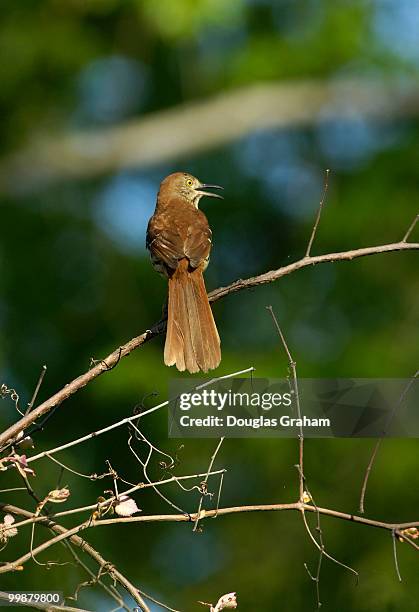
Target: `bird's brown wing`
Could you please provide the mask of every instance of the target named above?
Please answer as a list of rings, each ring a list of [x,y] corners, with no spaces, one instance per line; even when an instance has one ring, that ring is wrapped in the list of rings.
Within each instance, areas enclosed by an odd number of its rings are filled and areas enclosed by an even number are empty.
[[[150,252],[153,263],[157,268],[166,267],[166,272],[177,269],[178,261],[186,257],[189,261],[192,268],[196,268],[202,265],[206,268],[211,248],[211,232],[205,215],[197,209],[179,211],[175,214],[162,213],[154,215],[150,220],[147,231],[146,245]]]
[[[179,259],[184,257],[184,239],[179,230],[176,226],[165,219],[163,215],[154,215],[150,220],[147,230],[146,246],[150,252],[153,264],[159,264],[169,269],[176,269]]]
[[[185,254],[189,259],[191,267],[196,268],[200,266],[206,267],[208,263],[212,244],[211,241],[212,234],[205,216],[203,213],[195,221],[193,225],[189,226],[187,237],[185,244]]]

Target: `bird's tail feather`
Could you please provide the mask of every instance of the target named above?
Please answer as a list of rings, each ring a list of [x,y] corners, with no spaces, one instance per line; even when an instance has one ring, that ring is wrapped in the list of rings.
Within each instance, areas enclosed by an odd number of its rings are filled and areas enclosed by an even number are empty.
[[[174,365],[181,371],[188,370],[191,374],[201,371],[206,372],[217,367],[221,360],[220,340],[208,299],[201,267],[190,272],[188,259],[182,259],[169,281],[168,320],[164,356],[165,364],[169,366]]]

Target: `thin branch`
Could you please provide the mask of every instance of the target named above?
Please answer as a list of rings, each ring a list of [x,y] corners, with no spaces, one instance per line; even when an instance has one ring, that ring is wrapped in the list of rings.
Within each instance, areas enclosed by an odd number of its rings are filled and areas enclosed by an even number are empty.
[[[304,565],[309,576],[315,582],[316,594],[317,608],[319,609],[322,605],[320,597],[320,576],[322,565],[323,558],[325,555],[325,548],[323,540],[323,535],[321,527],[320,518],[320,514],[316,505],[313,498],[311,497],[311,493],[309,493],[316,511],[317,523],[316,529],[319,535],[319,555],[316,574],[314,577],[310,572],[306,563]],[[313,537],[306,518],[304,511],[301,512],[305,528],[308,532],[311,539],[314,540],[316,539]],[[341,563],[333,558],[331,559],[341,566]],[[346,568],[348,566],[343,566]]]
[[[414,229],[419,219],[419,213],[414,219],[412,222],[412,223],[408,229],[402,240],[403,243],[407,242],[407,241]]]
[[[319,543],[313,535],[307,521],[304,511],[302,511],[301,514],[305,528],[310,538],[316,547],[320,552],[320,558],[324,556],[339,566],[347,570],[352,573],[358,578],[358,572],[349,566],[345,564],[338,560],[327,552],[322,541]],[[318,516],[320,513],[315,506],[314,510]]]
[[[211,510],[201,510],[199,520],[221,516],[243,513],[290,511],[288,510],[311,512],[349,522],[370,527],[391,531],[395,530],[396,534],[406,540],[409,539],[400,531],[413,527],[419,527],[419,520],[401,523],[389,523],[331,509],[298,502],[294,503],[249,505],[220,508]],[[112,519],[103,519],[87,521],[74,529],[85,529],[115,524],[134,523],[173,522],[192,522],[196,520],[196,514],[143,515]],[[19,514],[32,518],[33,514],[9,504],[0,504],[0,508],[4,513]],[[39,517],[39,522],[48,526],[56,524],[48,517]],[[3,569],[0,565],[0,573],[4,573]]]
[[[396,534],[394,529],[392,532],[393,553],[395,568],[396,572],[399,582],[402,582],[402,580],[399,568],[397,553],[397,547]]]
[[[297,510],[301,512],[302,510],[312,512],[363,525],[373,527],[384,529],[391,531],[395,529],[398,531],[404,529],[415,526],[419,527],[419,521],[400,524],[388,523],[342,512],[307,504],[299,502],[285,504],[275,504],[243,506],[220,508],[212,510],[202,510],[199,516],[199,520],[238,513]],[[102,526],[109,524],[137,522],[188,522],[196,520],[196,515],[192,513],[188,516],[183,514],[173,515],[149,515],[115,519],[105,519],[91,522],[91,527]]]
[[[35,388],[34,392],[26,410],[25,415],[27,415],[32,409],[34,405],[38,395],[41,386],[47,370],[47,366],[43,364],[40,375]]]
[[[162,608],[169,611],[170,612],[181,612],[171,607],[170,607],[148,594],[143,591],[139,590],[142,596],[156,604]]]
[[[376,456],[380,446],[384,438],[381,438],[376,441],[365,472],[361,490],[359,506],[359,512],[363,515],[365,511],[364,506],[365,496],[371,470]]]
[[[133,351],[145,343],[163,333],[166,328],[166,321],[162,319],[150,329],[119,347],[92,368],[72,381],[51,397],[0,434],[0,448],[4,447],[9,441],[14,439],[19,433],[31,425],[40,417],[59,405],[99,376],[108,371]],[[347,261],[357,258],[383,253],[412,250],[419,250],[419,243],[410,243],[400,242],[316,256],[305,257],[287,266],[244,280],[239,280],[226,287],[220,287],[209,294],[210,301],[214,302],[232,293],[273,282],[282,277],[305,267],[327,262],[342,261]]]
[[[315,538],[312,533],[307,521],[304,510],[302,509],[301,513],[306,530],[320,552],[320,555],[318,565],[318,572],[316,576],[317,585],[316,586],[318,607],[321,606],[319,595],[319,578],[322,561],[322,557],[324,556],[336,564],[346,569],[355,575],[358,581],[359,576],[357,571],[333,557],[326,551],[323,539],[323,535],[320,522],[320,511],[314,500],[313,496],[308,488],[304,474],[302,474],[302,478],[304,486],[312,502],[317,519],[317,525],[316,529],[319,535],[319,543]],[[299,472],[301,467],[296,466]]]
[[[377,246],[354,249],[351,250],[301,258],[293,263],[275,270],[253,277],[244,280],[240,279],[230,285],[216,289],[209,294],[210,301],[214,302],[230,294],[258,286],[274,282],[280,278],[295,272],[300,269],[322,263],[342,261],[350,261],[357,258],[392,252],[411,250],[419,250],[419,243],[412,243],[400,241],[400,242],[386,244]]]
[[[225,471],[223,471],[220,478],[220,482],[217,496],[216,509],[216,513],[213,518],[216,518],[218,514],[219,505],[220,501],[222,488],[223,486]]]
[[[44,457],[52,458],[52,455],[97,437],[122,426],[137,420],[145,415],[158,410],[168,405],[170,400],[166,400],[143,413],[134,415],[123,419],[110,425],[80,437],[67,443],[63,444],[48,451],[44,451],[33,456],[27,459],[28,462],[33,462]]]
[[[317,215],[312,231],[310,238],[305,255],[305,257],[309,257],[311,252],[311,248],[317,231],[321,216],[321,215],[328,189],[328,183],[329,179],[330,169],[327,169],[325,175],[324,188]]]
[[[394,405],[387,421],[385,429],[381,438],[376,441],[369,461],[365,472],[361,490],[359,506],[359,512],[363,514],[364,512],[364,506],[365,496],[370,474],[377,454],[388,428],[409,390],[419,375],[419,371],[417,371],[410,380],[403,391],[396,405]]]
[[[210,472],[211,472],[217,455],[224,441],[224,437],[221,437],[211,457],[210,461],[205,478],[201,486],[202,490],[199,503],[198,509],[196,514],[196,518],[194,522],[193,531],[197,531],[199,522],[199,517],[201,513],[202,506],[204,497],[206,493],[207,488],[207,484]]]
[[[267,309],[270,313],[279,336],[288,358],[289,365],[292,375],[293,392],[296,402],[297,416],[301,424],[301,410],[298,385],[298,382],[296,370],[296,363],[293,359],[280,326],[273,310],[272,306],[268,306]],[[302,501],[304,492],[304,438],[302,424],[299,427],[299,500]]]
[[[68,471],[80,477],[95,481],[106,477],[112,475],[108,472],[99,475],[95,474],[85,474],[77,471],[64,464],[53,457],[46,451],[45,456],[53,462],[58,465],[64,470]]]

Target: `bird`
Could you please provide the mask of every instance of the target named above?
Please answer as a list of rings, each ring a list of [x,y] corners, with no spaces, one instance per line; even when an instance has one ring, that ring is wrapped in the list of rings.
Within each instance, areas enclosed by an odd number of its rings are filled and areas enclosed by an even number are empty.
[[[204,183],[187,172],[176,172],[169,175],[161,182],[157,197],[156,208],[148,224],[146,238],[146,246],[150,253],[151,261],[155,269],[168,279],[167,327],[164,351],[164,363],[168,366],[176,366],[179,371],[187,371],[191,373],[206,372],[219,366],[221,359],[220,339],[209,302],[203,275],[208,265],[212,243],[212,233],[206,216],[198,207],[200,200],[205,196],[223,199],[221,195],[206,189],[224,189],[218,185]]]

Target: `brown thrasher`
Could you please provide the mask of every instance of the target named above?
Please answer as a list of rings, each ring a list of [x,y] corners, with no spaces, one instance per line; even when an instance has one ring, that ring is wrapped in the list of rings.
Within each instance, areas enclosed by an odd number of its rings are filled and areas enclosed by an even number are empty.
[[[203,190],[207,188],[223,189],[216,185],[204,184],[188,173],[178,172],[165,177],[160,186],[155,211],[149,222],[147,230],[146,245],[150,252],[153,265],[157,271],[168,278],[168,307],[166,339],[164,353],[164,361],[167,366],[175,365],[181,371],[187,370],[191,373],[204,372],[217,367],[221,361],[220,340],[207,295],[203,275],[209,261],[212,233],[205,214],[197,207],[202,196],[223,197]]]

